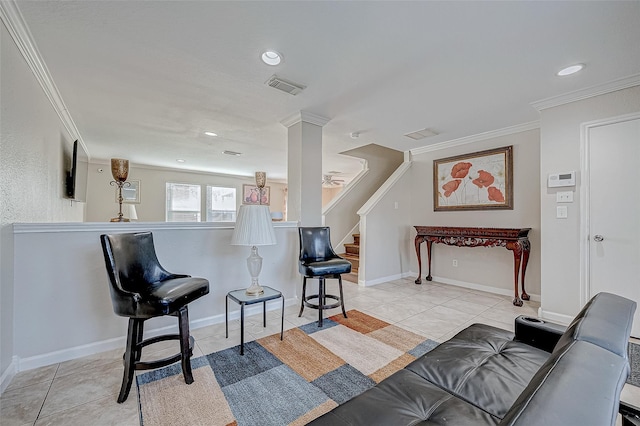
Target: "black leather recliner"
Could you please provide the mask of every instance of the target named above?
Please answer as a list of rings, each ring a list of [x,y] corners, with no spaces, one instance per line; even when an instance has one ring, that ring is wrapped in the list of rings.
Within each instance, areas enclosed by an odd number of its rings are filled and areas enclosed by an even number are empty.
[[[299,227],[300,250],[299,261],[299,271],[303,276],[303,285],[299,318],[302,314],[305,306],[319,310],[318,328],[323,326],[323,310],[341,306],[344,318],[348,318],[344,306],[341,274],[351,272],[351,263],[336,254],[331,246],[329,227]],[[340,296],[326,294],[325,283],[326,278],[338,279]],[[315,278],[319,279],[318,294],[306,296],[306,286],[307,278]],[[337,300],[332,304],[327,304],[326,298]],[[310,303],[311,299],[318,299],[318,304]]]
[[[615,426],[619,411],[623,416],[623,426],[639,425],[640,409],[620,402],[620,394],[629,374],[628,344],[637,302],[609,293],[599,293],[588,302],[568,327],[521,315],[515,321],[515,333],[483,324],[473,324],[366,391],[311,422],[309,426],[441,425],[504,426]]]
[[[135,370],[155,369],[181,360],[183,375],[187,384],[193,383],[193,379],[190,361],[194,340],[189,334],[188,304],[209,292],[209,281],[203,278],[194,278],[188,275],[173,274],[165,270],[160,264],[156,255],[151,232],[104,235],[100,236],[107,271],[110,283],[110,291],[114,312],[120,316],[129,317],[126,350],[123,358],[124,370],[122,385],[117,401],[121,403],[127,399],[132,383]],[[179,321],[179,334],[169,334],[143,340],[144,320],[165,315],[177,316]],[[180,340],[180,353],[160,360],[152,361],[140,361],[143,347],[165,340]]]

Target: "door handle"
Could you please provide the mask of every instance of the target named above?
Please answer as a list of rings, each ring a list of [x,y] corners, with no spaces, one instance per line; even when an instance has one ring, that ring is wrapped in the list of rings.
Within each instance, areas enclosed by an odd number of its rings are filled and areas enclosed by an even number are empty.
[[[598,242],[602,242],[604,239],[605,238],[601,235],[595,235],[593,239],[594,239],[594,241]]]

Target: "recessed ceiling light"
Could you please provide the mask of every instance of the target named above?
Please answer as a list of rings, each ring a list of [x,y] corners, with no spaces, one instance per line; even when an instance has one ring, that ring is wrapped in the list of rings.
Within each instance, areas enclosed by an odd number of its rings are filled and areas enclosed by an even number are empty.
[[[585,67],[584,64],[577,64],[565,68],[561,70],[557,73],[557,76],[565,76],[570,75],[576,73],[580,71]]]
[[[279,53],[275,51],[265,51],[261,56],[262,61],[266,64],[268,65],[275,66],[281,63],[282,59],[282,55]]]
[[[187,160],[181,159],[177,159],[176,161],[179,163],[183,163]]]
[[[219,136],[215,133],[210,131],[207,131],[203,133],[205,134],[205,135],[214,137]]]

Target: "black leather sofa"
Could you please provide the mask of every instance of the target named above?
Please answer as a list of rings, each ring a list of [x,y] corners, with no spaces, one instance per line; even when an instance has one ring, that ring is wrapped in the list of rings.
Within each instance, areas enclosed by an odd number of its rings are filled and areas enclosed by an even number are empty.
[[[614,425],[619,409],[621,391],[629,374],[627,349],[636,302],[608,293],[600,293],[591,300],[567,327],[521,316],[516,319],[514,333],[482,324],[474,324],[372,388],[311,422],[313,426],[330,425],[488,425],[565,426],[570,425],[591,426]]]

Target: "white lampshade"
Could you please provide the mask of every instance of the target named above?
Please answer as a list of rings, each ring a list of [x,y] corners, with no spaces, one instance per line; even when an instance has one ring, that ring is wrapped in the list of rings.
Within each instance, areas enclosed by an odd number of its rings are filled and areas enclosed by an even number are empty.
[[[129,218],[132,221],[137,221],[138,219],[136,208],[134,204],[128,204]]]
[[[242,205],[239,210],[234,230],[231,241],[231,245],[255,246],[268,245],[272,245],[276,244],[276,240],[269,207],[265,205]]]
[[[276,244],[276,240],[271,218],[269,207],[265,205],[242,205],[239,210],[234,230],[231,241],[231,245],[238,245],[251,246],[251,253],[247,260],[247,266],[251,279],[251,286],[245,290],[247,295],[258,295],[263,293],[264,291],[258,280],[262,265],[262,258],[259,256],[257,246],[266,245],[272,245]]]

